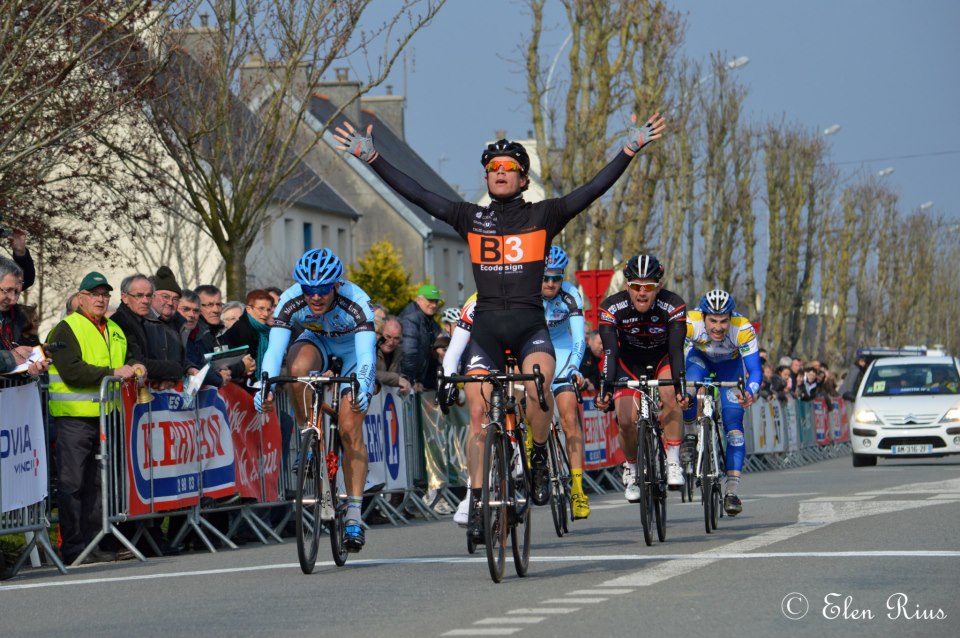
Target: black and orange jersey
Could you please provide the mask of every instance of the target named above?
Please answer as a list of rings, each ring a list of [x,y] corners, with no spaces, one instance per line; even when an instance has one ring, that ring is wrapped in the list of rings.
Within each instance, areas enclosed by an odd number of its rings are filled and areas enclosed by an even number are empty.
[[[610,188],[628,166],[631,158],[622,151],[589,182],[565,196],[534,203],[527,202],[519,195],[507,201],[493,200],[488,207],[466,202],[454,202],[429,191],[391,165],[381,156],[369,164],[385,182],[404,197],[437,218],[450,224],[468,243],[478,296],[476,312],[525,308],[542,310],[541,285],[545,266],[544,261],[553,239],[571,219]]]
[[[633,360],[651,361],[668,354],[671,370],[674,375],[684,371],[684,341],[686,334],[686,303],[680,296],[666,289],[661,288],[647,312],[640,313],[631,302],[628,291],[618,292],[605,299],[599,306],[599,330],[605,354],[602,376],[608,382],[613,382],[618,359],[628,364]]]

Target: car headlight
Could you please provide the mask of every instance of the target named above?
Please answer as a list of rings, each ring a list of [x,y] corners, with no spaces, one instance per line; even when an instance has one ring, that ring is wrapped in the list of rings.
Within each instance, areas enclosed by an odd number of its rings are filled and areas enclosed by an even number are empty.
[[[854,417],[855,421],[865,424],[871,424],[878,425],[882,424],[877,414],[872,410],[864,408],[857,411]]]
[[[949,409],[946,413],[940,422],[942,423],[949,422],[960,422],[960,406]]]

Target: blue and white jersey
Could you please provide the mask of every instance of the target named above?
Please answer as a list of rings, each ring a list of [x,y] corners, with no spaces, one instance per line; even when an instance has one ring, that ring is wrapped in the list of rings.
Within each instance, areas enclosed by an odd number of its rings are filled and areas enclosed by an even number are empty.
[[[582,299],[576,287],[572,283],[564,281],[556,296],[551,299],[543,298],[545,317],[551,339],[557,352],[557,379],[561,372],[560,366],[565,362],[567,370],[579,368],[585,349],[585,339],[583,309]],[[560,351],[570,352],[566,362],[560,361]]]
[[[268,348],[263,361],[263,369],[271,376],[278,376],[289,343],[291,332],[294,328],[303,328],[305,336],[311,337],[311,341],[321,341],[330,353],[341,357],[348,356],[356,361],[356,370],[343,370],[344,375],[356,371],[363,391],[372,393],[376,358],[375,352],[376,336],[373,312],[369,296],[359,287],[348,281],[342,281],[337,291],[332,308],[323,314],[313,314],[304,296],[300,284],[294,284],[281,295],[274,317],[274,323],[270,331]]]

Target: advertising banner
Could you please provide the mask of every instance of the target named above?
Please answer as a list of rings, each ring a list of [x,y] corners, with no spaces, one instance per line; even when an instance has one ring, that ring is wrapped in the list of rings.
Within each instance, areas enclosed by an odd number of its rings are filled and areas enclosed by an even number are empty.
[[[818,445],[825,445],[831,443],[831,433],[829,425],[829,417],[826,402],[823,398],[818,397],[808,402],[812,408],[813,416],[814,429],[816,436],[816,441]]]
[[[280,457],[281,439],[279,421],[275,411],[267,415],[256,414],[253,403],[253,396],[234,383],[227,383],[218,391],[226,406],[226,416],[231,432],[234,451],[237,490],[242,498],[268,502],[277,501],[280,470]],[[261,494],[261,474],[263,478],[264,494]]]
[[[371,397],[369,409],[364,419],[364,435],[367,448],[369,467],[365,489],[382,484],[386,490],[401,490],[407,487],[404,421],[407,412],[403,405],[403,401],[396,388],[383,386],[379,394]]]
[[[42,501],[47,495],[47,484],[48,472],[45,437],[39,391],[36,383],[0,389],[0,413],[3,417],[0,421],[0,477],[2,512],[8,512]]]
[[[584,432],[584,470],[595,470],[607,468],[622,464],[626,460],[619,443],[618,428],[613,412],[604,413],[598,410],[595,405],[595,396],[584,393],[583,398],[583,410],[582,417]]]
[[[135,403],[136,392],[128,392],[125,387],[124,396],[126,419],[127,463],[130,515],[149,514],[153,500],[153,511],[166,511],[196,505],[201,494],[201,478],[203,496],[214,498],[229,496],[236,492],[234,449],[231,430],[227,418],[227,406],[215,388],[202,388],[194,398],[196,409],[182,393],[174,391],[157,391],[149,404]]]

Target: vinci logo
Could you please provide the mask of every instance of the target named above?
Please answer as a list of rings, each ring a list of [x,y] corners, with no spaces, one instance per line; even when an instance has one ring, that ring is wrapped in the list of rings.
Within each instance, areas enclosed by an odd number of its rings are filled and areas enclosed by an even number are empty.
[[[383,438],[386,449],[386,461],[390,476],[394,481],[398,478],[400,467],[400,438],[399,433],[400,421],[395,400],[393,394],[387,393],[384,400],[383,417]]]
[[[24,474],[32,472],[36,475],[39,465],[37,454],[32,444],[29,425],[25,423],[22,427],[16,426],[6,429],[0,430],[0,459],[11,459],[15,474]]]

